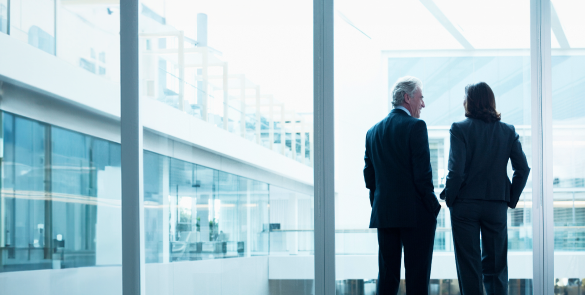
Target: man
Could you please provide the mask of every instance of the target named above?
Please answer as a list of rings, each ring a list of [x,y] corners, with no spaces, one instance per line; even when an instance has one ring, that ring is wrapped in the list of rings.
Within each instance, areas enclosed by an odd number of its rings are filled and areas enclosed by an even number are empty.
[[[366,186],[370,191],[370,203],[372,208],[370,228],[378,228],[379,258],[379,274],[376,295],[397,294],[400,281],[402,247],[404,247],[406,288],[406,294],[428,294],[434,238],[436,227],[436,218],[441,208],[434,193],[427,130],[425,122],[419,119],[421,110],[425,107],[422,92],[422,82],[414,77],[404,77],[397,80],[392,93],[392,103],[394,108],[387,117],[375,125],[367,132],[364,174]]]

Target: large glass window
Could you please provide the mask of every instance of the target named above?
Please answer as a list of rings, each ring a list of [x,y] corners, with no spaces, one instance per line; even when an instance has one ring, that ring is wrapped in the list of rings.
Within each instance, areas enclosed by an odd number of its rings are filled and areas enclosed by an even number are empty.
[[[371,210],[362,174],[366,131],[392,111],[391,90],[397,79],[404,76],[415,76],[422,80],[425,106],[420,117],[427,123],[433,180],[436,196],[444,189],[449,153],[449,129],[452,123],[465,119],[463,105],[465,85],[482,81],[489,84],[495,93],[497,108],[502,114],[502,121],[515,126],[528,160],[531,164],[529,22],[529,2],[506,2],[507,9],[498,8],[505,2],[469,3],[465,1],[408,1],[381,3],[375,1],[357,4],[351,1],[335,0],[335,96],[336,216],[337,292],[343,294],[357,285],[367,294],[373,294],[377,276],[378,243],[376,229],[368,229]],[[509,286],[510,294],[528,294],[532,292],[531,282],[532,272],[531,181],[529,180],[517,208],[508,210]],[[459,294],[454,254],[449,210],[443,201],[437,220],[431,278],[431,294]],[[406,291],[402,281],[400,294]],[[512,171],[509,164],[508,173],[510,178]],[[400,273],[404,281],[404,268]],[[497,25],[493,21],[494,17],[498,19]]]
[[[234,294],[311,294],[313,288],[313,211],[312,40],[312,2],[287,3],[258,0],[247,2],[231,1],[220,3],[212,1],[142,0],[139,7],[140,81],[145,155],[144,160],[145,236],[148,268],[162,274],[147,282],[147,293],[172,284],[174,289],[164,289],[167,294],[182,294],[183,288],[192,288],[203,294],[218,292]],[[194,281],[175,280],[172,274],[178,272],[189,277],[195,277]],[[290,268],[291,263],[302,267]]]
[[[118,2],[109,0],[107,4],[89,1],[21,0],[0,0],[0,32],[9,34],[1,36],[2,60],[11,62],[2,64],[0,76],[0,95],[2,99],[0,137],[0,273],[0,294],[31,294],[40,292],[113,294],[121,292],[122,235],[121,230],[121,150],[119,142],[119,17]],[[92,61],[95,65],[94,75],[86,74]]]
[[[578,11],[582,11],[585,7],[581,1],[564,1],[554,0],[551,7],[552,51],[551,61],[552,67],[552,109],[553,141],[552,145],[553,173],[554,233],[554,258],[555,294],[579,294],[584,292],[584,286],[585,270],[583,266],[585,262],[585,207],[585,157],[583,153],[585,149],[585,103],[582,94],[585,89],[585,74],[582,69],[585,65],[585,56],[581,53],[585,46],[584,39],[578,32],[585,30],[585,21],[578,15]]]
[[[45,193],[45,180],[47,176],[44,172],[45,159],[51,158],[45,152],[47,129],[46,125],[9,114],[3,112],[2,121],[4,154],[2,158],[2,183],[1,208],[4,217],[1,221],[2,234],[0,238],[2,253],[2,266],[1,271],[11,271],[31,269],[53,268],[52,263],[53,258],[50,249],[52,237],[45,234],[45,224],[51,221],[51,216],[46,216],[46,204],[43,200]]]
[[[120,21],[119,6],[117,2],[111,3],[107,2],[103,3],[88,2],[84,4],[74,1],[57,1],[56,10],[58,14],[57,25],[56,55],[61,59],[73,65],[80,67],[88,72],[102,77],[114,83],[119,83],[120,77],[120,46],[119,25]]]
[[[2,111],[2,192],[0,196],[0,272],[31,271],[45,269],[55,270],[91,266],[105,266],[120,270],[121,261],[120,160],[120,148],[118,144],[36,121]],[[93,284],[108,283],[98,290],[106,292],[117,290],[120,286],[107,275],[98,271],[91,280],[82,279],[87,271],[80,271],[78,279]],[[18,292],[28,293],[31,289],[20,286]],[[38,278],[43,275],[33,271],[29,276]],[[7,282],[6,287],[10,290],[15,286]],[[41,283],[31,288],[47,287]],[[55,279],[64,280],[58,274]]]

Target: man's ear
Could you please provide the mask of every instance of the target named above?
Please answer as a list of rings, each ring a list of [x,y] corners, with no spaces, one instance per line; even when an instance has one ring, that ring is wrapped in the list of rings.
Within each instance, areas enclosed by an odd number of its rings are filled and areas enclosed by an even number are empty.
[[[409,105],[410,101],[410,98],[407,93],[404,93],[404,102],[408,103]]]

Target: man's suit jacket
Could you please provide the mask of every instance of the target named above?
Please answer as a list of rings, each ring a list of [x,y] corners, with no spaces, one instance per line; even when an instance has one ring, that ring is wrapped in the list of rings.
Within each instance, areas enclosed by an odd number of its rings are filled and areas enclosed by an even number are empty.
[[[434,193],[427,130],[425,122],[421,120],[410,116],[403,110],[393,109],[387,117],[375,125],[367,132],[366,143],[364,175],[366,186],[370,191],[370,200],[372,210],[369,228],[412,227],[417,227],[417,214],[416,205],[424,206],[428,212],[436,217],[441,207]]]
[[[507,201],[510,208],[515,208],[521,194],[526,184],[530,170],[517,133],[513,126],[499,121],[488,123],[478,119],[469,118],[459,122],[453,123],[450,130],[450,151],[448,165],[448,172],[445,189],[441,196],[445,198],[449,207],[458,199],[471,199],[501,201]],[[508,159],[510,159],[514,172],[511,183],[507,174]]]

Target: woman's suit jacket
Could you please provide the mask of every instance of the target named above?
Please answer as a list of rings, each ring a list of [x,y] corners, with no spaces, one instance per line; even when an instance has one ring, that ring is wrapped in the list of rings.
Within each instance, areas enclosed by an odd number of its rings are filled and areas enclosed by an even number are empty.
[[[445,199],[449,208],[457,199],[471,199],[501,201],[506,201],[511,209],[515,207],[526,184],[530,170],[517,133],[513,126],[499,121],[488,123],[478,119],[468,118],[462,121],[453,123],[450,130],[450,151],[448,165],[449,172],[447,176],[446,185],[441,197]],[[507,173],[507,165],[510,158],[514,172],[511,183]]]

